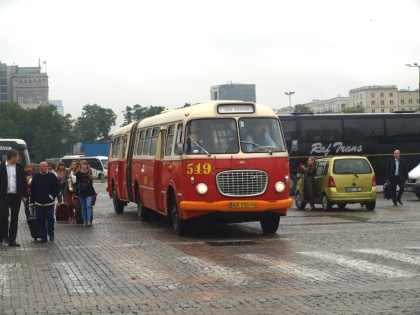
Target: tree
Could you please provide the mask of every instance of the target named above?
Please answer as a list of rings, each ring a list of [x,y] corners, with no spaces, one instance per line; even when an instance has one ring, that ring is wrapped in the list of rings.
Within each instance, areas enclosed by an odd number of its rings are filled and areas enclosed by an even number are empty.
[[[307,106],[302,104],[298,104],[294,106],[294,112],[314,112]]]
[[[19,131],[18,127],[14,122],[13,120],[9,119],[0,119],[0,138],[19,138]]]
[[[96,104],[92,105],[84,105],[81,116],[76,119],[75,128],[75,132],[77,135],[77,140],[80,142],[91,142],[99,140],[108,137],[110,132],[111,127],[115,125],[116,120],[117,116],[111,109],[107,109],[103,108]]]
[[[365,112],[364,107],[354,108],[355,107],[351,108],[344,108],[342,111],[342,113],[348,114],[353,113],[363,113]]]
[[[161,112],[165,110],[165,107],[161,106],[154,106],[150,105],[149,107],[142,107],[141,105],[137,104],[132,107],[128,106],[127,106],[125,111],[123,111],[124,121],[121,127],[125,126],[134,121],[135,121],[160,114]]]

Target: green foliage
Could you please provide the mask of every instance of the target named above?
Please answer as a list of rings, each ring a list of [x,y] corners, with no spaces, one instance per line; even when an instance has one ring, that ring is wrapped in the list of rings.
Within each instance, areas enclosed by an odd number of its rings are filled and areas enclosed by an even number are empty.
[[[364,107],[360,107],[358,108],[344,108],[342,111],[342,113],[348,114],[353,113],[363,113],[365,112]]]
[[[32,148],[38,162],[50,157],[57,157],[62,156],[69,152],[70,147],[74,144],[74,138],[71,133],[73,122],[71,119],[71,115],[63,116],[58,113],[55,106],[41,107],[34,109],[24,109],[20,106],[16,104],[0,104],[0,137],[5,138],[15,138],[22,139],[27,143],[28,147]]]
[[[74,130],[76,137],[78,142],[93,142],[102,139],[107,138],[109,135],[111,127],[115,125],[116,120],[117,116],[111,109],[107,109],[103,108],[96,104],[92,105],[84,105],[81,116],[77,118],[75,123]]]
[[[159,114],[165,110],[166,108],[162,106],[154,106],[150,105],[149,107],[142,107],[141,105],[137,104],[132,107],[128,106],[127,105],[125,111],[123,111],[124,123],[120,126],[122,127],[131,123],[132,122],[149,117],[151,117]]]
[[[294,106],[294,112],[312,112],[308,106],[302,104],[298,104]]]

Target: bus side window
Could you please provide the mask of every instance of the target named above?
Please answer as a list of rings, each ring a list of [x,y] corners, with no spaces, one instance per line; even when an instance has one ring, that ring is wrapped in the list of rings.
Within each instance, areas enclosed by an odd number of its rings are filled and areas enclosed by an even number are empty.
[[[183,135],[182,130],[183,132],[183,124],[181,123],[179,123],[177,128],[176,137],[176,144],[182,144],[182,139]],[[176,146],[175,144],[174,150],[175,150]],[[175,151],[174,152],[175,154]]]
[[[136,155],[142,155],[143,150],[143,146],[145,139],[145,134],[146,134],[145,130],[140,130],[139,133]]]
[[[165,152],[165,156],[170,156],[172,151],[174,137],[175,125],[170,125],[168,129],[168,131],[166,143]]]
[[[157,146],[159,131],[159,127],[154,127],[152,133],[151,144],[150,148],[149,155],[154,156],[156,154]]]
[[[143,150],[143,155],[148,155],[149,153],[150,144],[151,140],[152,132],[152,128],[150,128],[146,131],[146,135]]]

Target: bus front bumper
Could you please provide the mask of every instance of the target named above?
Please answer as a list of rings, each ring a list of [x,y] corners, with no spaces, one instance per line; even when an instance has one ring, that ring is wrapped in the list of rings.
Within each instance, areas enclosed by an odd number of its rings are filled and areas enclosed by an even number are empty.
[[[252,213],[270,211],[279,213],[285,216],[288,208],[292,206],[293,202],[292,198],[287,198],[289,199],[268,201],[264,200],[229,200],[209,202],[191,201],[184,201],[180,202],[180,208],[182,211],[195,212],[218,212],[233,213],[240,212],[244,213],[249,212],[254,212]]]

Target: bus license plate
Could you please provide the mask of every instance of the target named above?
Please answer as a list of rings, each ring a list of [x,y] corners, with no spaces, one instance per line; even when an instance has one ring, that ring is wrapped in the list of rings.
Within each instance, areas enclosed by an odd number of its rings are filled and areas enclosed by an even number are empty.
[[[348,187],[347,189],[346,187],[346,192],[361,192],[364,190],[360,187]]]
[[[229,207],[232,208],[254,208],[256,207],[256,203],[254,202],[230,202]]]

